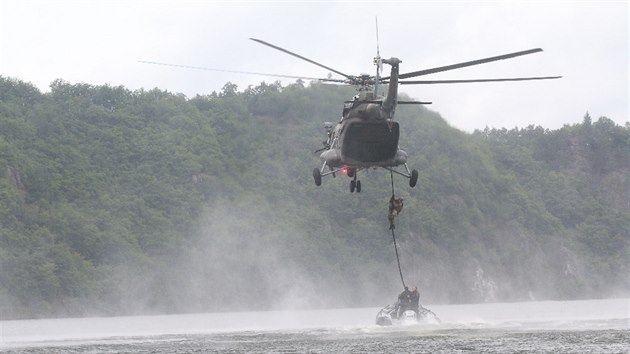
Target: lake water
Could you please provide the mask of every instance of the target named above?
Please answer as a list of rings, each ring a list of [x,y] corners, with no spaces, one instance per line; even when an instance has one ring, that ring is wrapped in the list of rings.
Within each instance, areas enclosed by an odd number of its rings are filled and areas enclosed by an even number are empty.
[[[630,353],[630,299],[608,299],[602,300],[427,306],[441,318],[442,323],[395,327],[379,327],[374,324],[377,308],[292,311],[213,313],[178,315],[0,321],[0,353],[211,353],[215,352],[332,353],[397,353],[474,352],[497,353],[531,352],[578,353]]]

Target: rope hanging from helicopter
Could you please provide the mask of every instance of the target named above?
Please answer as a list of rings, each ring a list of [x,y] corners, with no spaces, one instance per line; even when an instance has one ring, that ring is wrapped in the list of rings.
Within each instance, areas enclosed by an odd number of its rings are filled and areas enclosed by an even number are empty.
[[[395,234],[395,228],[392,223],[392,226],[390,228],[392,235],[395,251],[398,267],[399,272],[403,288],[406,288],[402,271],[400,261]],[[390,169],[391,184],[392,190],[392,201],[395,197],[394,182],[393,177],[393,173]]]

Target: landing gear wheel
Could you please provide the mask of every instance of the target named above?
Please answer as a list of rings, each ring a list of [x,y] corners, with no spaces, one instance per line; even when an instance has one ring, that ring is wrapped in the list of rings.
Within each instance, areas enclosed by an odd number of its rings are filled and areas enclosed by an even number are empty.
[[[414,188],[417,182],[418,176],[418,172],[416,169],[412,170],[412,171],[409,183],[410,187]]]
[[[316,167],[313,171],[313,175],[315,183],[316,186],[320,186],[322,181],[322,178],[320,170],[317,168]]]
[[[359,193],[361,192],[361,183],[360,181],[356,181],[356,192]]]
[[[356,183],[353,179],[350,183],[350,191],[352,194],[355,190],[356,186]]]

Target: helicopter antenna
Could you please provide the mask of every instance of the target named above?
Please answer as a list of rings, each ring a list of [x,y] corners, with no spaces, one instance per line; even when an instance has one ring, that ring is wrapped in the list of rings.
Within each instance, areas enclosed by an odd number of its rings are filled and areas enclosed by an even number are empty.
[[[376,35],[377,53],[377,57],[381,58],[380,57],[379,41],[378,24],[378,17],[375,17],[376,25]]]
[[[376,97],[378,94],[378,88],[380,80],[380,72],[382,69],[382,61],[380,55],[378,25],[378,17],[375,17],[376,23],[376,37],[377,55],[374,59],[374,63],[376,66],[376,72],[374,88],[374,93]]]

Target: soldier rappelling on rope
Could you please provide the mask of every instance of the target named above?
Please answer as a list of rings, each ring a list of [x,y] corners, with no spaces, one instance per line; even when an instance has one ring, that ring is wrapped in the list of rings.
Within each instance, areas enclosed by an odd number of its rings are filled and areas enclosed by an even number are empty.
[[[396,198],[393,194],[389,202],[389,210],[388,219],[390,223],[390,230],[393,230],[395,227],[395,218],[399,215],[402,210],[404,204],[403,202],[403,198],[401,197]]]
[[[389,203],[389,210],[388,217],[398,268],[402,285],[405,290],[398,296],[398,301],[393,305],[388,305],[379,311],[376,318],[376,325],[388,326],[395,324],[410,324],[428,321],[440,322],[439,318],[432,311],[422,307],[419,303],[419,294],[415,285],[410,288],[406,286],[403,276],[395,233],[395,220],[402,210],[404,203],[401,197],[396,197],[394,186],[393,171],[390,175],[391,179],[392,193]]]

